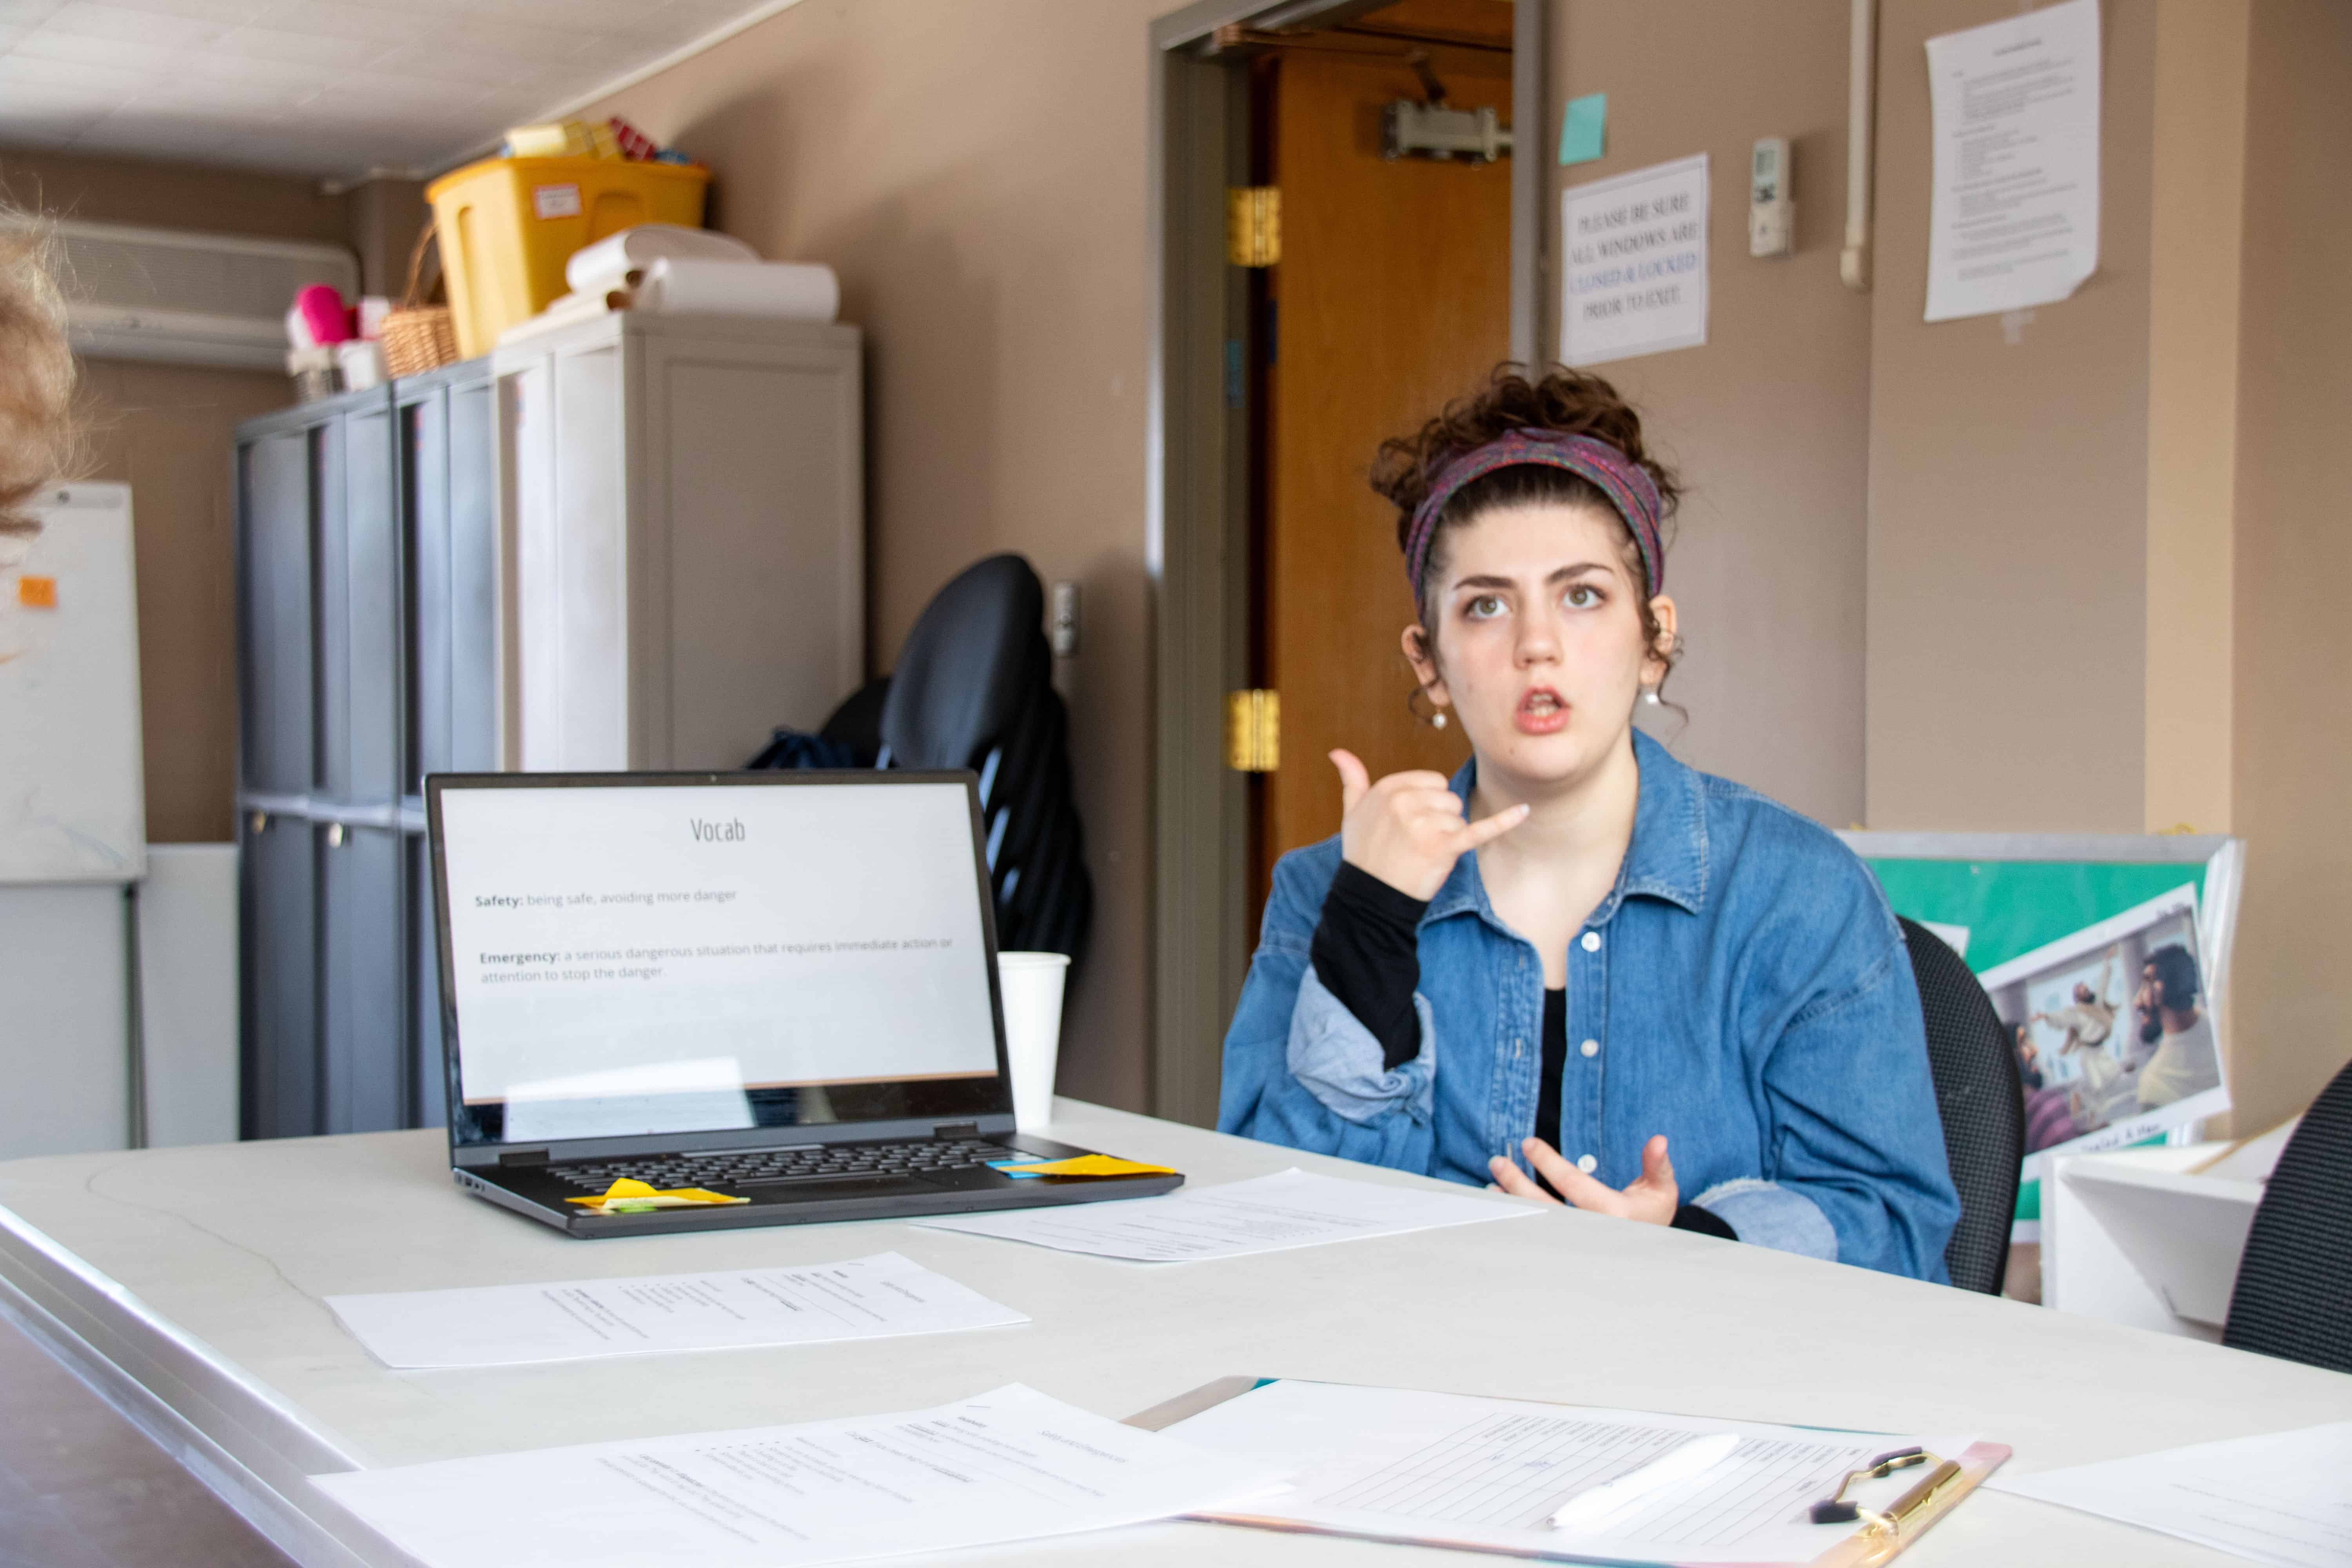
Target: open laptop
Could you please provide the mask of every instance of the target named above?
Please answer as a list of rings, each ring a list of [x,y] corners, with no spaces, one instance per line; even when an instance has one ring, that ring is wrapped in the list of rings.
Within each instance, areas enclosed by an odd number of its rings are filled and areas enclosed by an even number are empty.
[[[971,773],[781,771],[746,773],[433,775],[425,782],[439,947],[452,1174],[463,1190],[582,1237],[963,1212],[1150,1195],[1181,1184],[1176,1174],[1059,1181],[1003,1175],[992,1164],[1089,1152],[1014,1130],[978,784]],[[750,1199],[748,1203],[604,1215],[566,1200],[600,1195],[619,1176]]]

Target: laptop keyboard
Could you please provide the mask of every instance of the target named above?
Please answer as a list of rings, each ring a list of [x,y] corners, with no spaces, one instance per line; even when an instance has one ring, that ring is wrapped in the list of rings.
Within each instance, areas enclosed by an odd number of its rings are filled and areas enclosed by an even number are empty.
[[[781,1185],[814,1178],[912,1175],[969,1168],[997,1160],[1020,1158],[1018,1151],[980,1140],[949,1139],[641,1157],[550,1166],[550,1174],[584,1191],[602,1192],[615,1179],[633,1178],[660,1188],[700,1186],[719,1189]]]

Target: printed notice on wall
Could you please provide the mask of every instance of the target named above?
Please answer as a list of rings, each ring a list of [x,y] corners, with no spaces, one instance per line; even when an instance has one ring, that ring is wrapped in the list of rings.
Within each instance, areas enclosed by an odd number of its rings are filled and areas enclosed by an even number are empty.
[[[1706,342],[1708,289],[1708,158],[1704,153],[1574,187],[1563,192],[1563,287],[1560,360],[1570,366],[1590,365]]]
[[[2009,19],[1927,40],[1934,141],[1929,278],[1925,319],[1933,321],[2017,310],[2067,299],[2097,268],[2100,212],[2100,34],[2096,0],[2068,0]]]

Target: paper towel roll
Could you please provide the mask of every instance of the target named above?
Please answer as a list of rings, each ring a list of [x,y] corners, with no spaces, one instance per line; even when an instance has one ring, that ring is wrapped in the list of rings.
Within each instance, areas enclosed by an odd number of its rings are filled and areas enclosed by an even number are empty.
[[[592,280],[645,268],[663,257],[698,260],[758,262],[760,254],[745,242],[712,231],[671,225],[646,224],[618,231],[573,253],[566,263],[567,283],[574,292],[587,292]]]
[[[635,294],[634,308],[657,314],[729,314],[818,321],[834,321],[839,310],[839,284],[832,268],[821,264],[718,261],[662,258],[652,260]]]

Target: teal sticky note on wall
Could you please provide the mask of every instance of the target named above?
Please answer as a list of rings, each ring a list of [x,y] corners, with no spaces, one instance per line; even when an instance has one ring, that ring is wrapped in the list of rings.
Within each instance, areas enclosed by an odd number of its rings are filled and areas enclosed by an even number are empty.
[[[1596,93],[1570,100],[1565,108],[1558,160],[1562,166],[1598,160],[1604,155],[1607,111],[1607,94]]]

